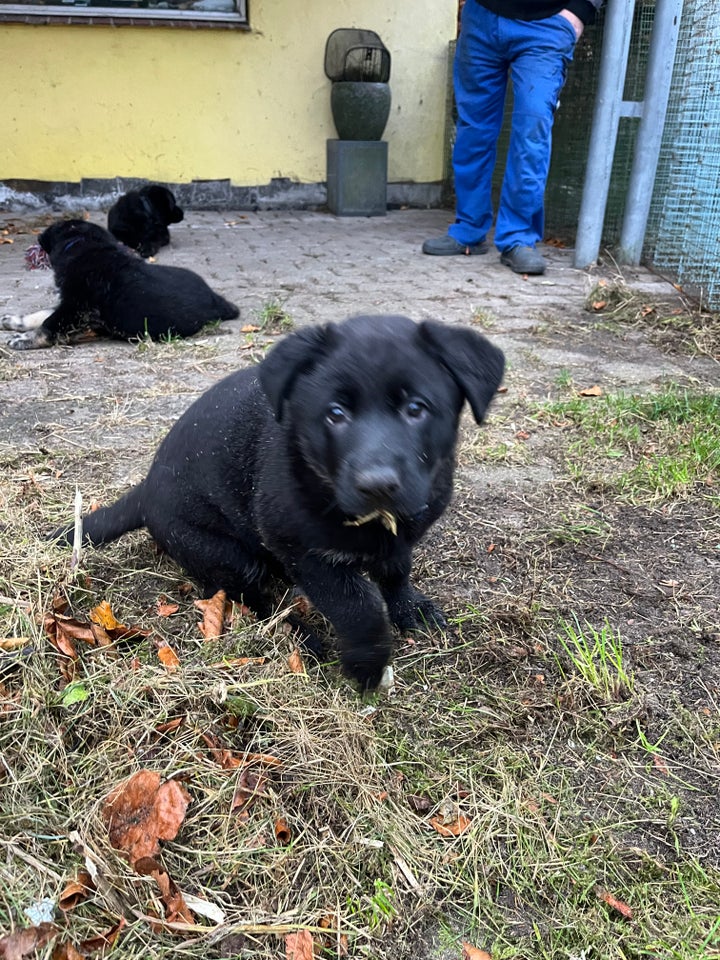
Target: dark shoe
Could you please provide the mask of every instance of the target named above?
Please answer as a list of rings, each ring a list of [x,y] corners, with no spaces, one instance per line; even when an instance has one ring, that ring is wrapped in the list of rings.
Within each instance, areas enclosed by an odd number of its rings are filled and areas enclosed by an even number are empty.
[[[484,240],[472,245],[461,244],[448,234],[441,237],[427,240],[423,243],[422,252],[429,255],[438,256],[461,255],[477,255],[486,254],[488,250],[488,244]]]
[[[515,272],[521,274],[536,275],[540,275],[544,273],[546,268],[546,261],[538,251],[532,246],[517,246],[501,253],[501,262],[509,267]]]

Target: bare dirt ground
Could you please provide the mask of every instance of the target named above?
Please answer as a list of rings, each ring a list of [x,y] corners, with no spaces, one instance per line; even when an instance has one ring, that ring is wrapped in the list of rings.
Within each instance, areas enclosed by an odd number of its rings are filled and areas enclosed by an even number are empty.
[[[338,928],[335,939],[313,934],[327,956],[459,958],[463,941],[478,944],[497,958],[720,957],[720,752],[720,480],[718,319],[703,315],[668,282],[641,268],[621,272],[610,262],[589,272],[573,270],[571,251],[548,247],[549,270],[541,279],[514,276],[493,253],[481,258],[427,258],[418,251],[423,239],[446,230],[446,211],[396,211],[377,219],[341,219],[318,213],[189,213],[157,260],[194,269],[241,309],[241,318],[185,342],[162,344],[93,342],[26,353],[9,351],[0,332],[0,639],[26,633],[28,645],[0,660],[0,696],[11,719],[19,701],[45,732],[72,796],[45,812],[22,775],[18,744],[5,742],[0,821],[22,871],[7,851],[8,882],[18,890],[0,910],[0,936],[28,922],[22,912],[36,882],[52,900],[79,855],[59,839],[80,822],[88,845],[101,846],[97,806],[118,777],[146,765],[187,783],[196,811],[186,839],[167,847],[172,876],[184,890],[220,898],[230,918],[215,930],[208,920],[189,944],[175,931],[147,933],[147,898],[115,864],[113,879],[127,906],[124,956],[277,956],[288,930]],[[337,320],[361,311],[474,324],[507,353],[506,381],[482,432],[465,423],[454,504],[418,552],[416,582],[455,618],[449,635],[403,638],[398,651],[395,694],[378,705],[371,736],[358,723],[357,699],[336,673],[312,668],[308,688],[284,688],[278,700],[243,686],[244,720],[222,728],[238,750],[260,742],[294,773],[274,783],[273,799],[292,820],[298,847],[279,852],[259,825],[232,826],[211,807],[215,783],[195,769],[197,748],[189,733],[184,747],[153,744],[129,720],[154,682],[163,717],[198,717],[198,685],[214,691],[220,681],[197,652],[196,611],[181,591],[183,576],[139,533],[117,546],[84,555],[82,585],[69,573],[67,558],[38,545],[45,530],[71,517],[76,485],[86,499],[108,500],[142,477],[160,437],[199,393],[238,366],[255,363],[281,332],[283,316],[296,325]],[[173,693],[149,654],[122,710],[95,699],[65,717],[54,699],[65,689],[38,627],[59,589],[81,620],[104,598],[123,619],[164,632],[189,665]],[[4,216],[11,244],[0,245],[0,313],[23,313],[53,305],[52,274],[24,269],[23,252],[47,219]],[[242,624],[225,643],[223,654],[286,656],[287,638]],[[70,941],[118,917],[117,899],[101,892],[79,921],[56,920]],[[161,593],[181,603],[178,619],[160,628],[151,611]],[[254,850],[258,872],[228,859],[227,848]],[[313,781],[313,756],[348,775]],[[120,753],[99,766],[91,759],[112,734]],[[84,803],[74,765],[97,783]],[[203,718],[219,725],[222,711],[209,693]],[[46,863],[56,880],[34,878],[31,860]],[[445,817],[450,837],[428,827],[433,815]],[[103,684],[128,680],[114,661]],[[330,835],[356,845],[327,853]],[[358,749],[346,757],[337,745],[346,736]]]

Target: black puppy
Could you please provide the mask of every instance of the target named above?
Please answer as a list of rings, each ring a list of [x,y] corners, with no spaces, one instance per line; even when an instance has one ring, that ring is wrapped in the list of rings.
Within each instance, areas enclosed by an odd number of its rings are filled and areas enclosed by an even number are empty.
[[[237,308],[211,289],[200,276],[185,268],[149,264],[125,249],[102,227],[82,220],[67,220],[53,223],[39,237],[40,246],[48,254],[60,296],[60,304],[51,312],[41,312],[23,317],[6,316],[0,319],[0,324],[6,329],[25,331],[7,343],[13,349],[31,349],[50,346],[61,337],[67,337],[91,328],[101,335],[119,339],[130,339],[147,336],[154,339],[170,336],[188,337],[198,332],[204,325],[215,321],[232,319],[240,315]]]
[[[376,687],[391,653],[391,624],[403,631],[426,623],[445,624],[442,612],[410,584],[412,548],[445,509],[451,497],[458,421],[465,399],[479,424],[503,376],[503,353],[471,329],[434,322],[419,323],[398,316],[356,317],[340,324],[304,328],[280,341],[257,368],[240,370],[219,382],[189,407],[161,444],[146,479],[110,506],[84,517],[84,540],[96,545],[110,542],[130,530],[145,526],[163,549],[199,581],[208,596],[221,588],[265,617],[272,611],[268,590],[273,576],[297,585],[337,631],[343,670],[365,690]],[[72,539],[71,527],[52,536]]]
[[[168,228],[169,224],[181,222],[184,216],[183,210],[177,205],[174,194],[167,188],[153,183],[138,190],[131,190],[118,199],[108,212],[108,229],[115,238],[138,252],[145,258],[154,256],[162,246],[169,244],[170,238]]]

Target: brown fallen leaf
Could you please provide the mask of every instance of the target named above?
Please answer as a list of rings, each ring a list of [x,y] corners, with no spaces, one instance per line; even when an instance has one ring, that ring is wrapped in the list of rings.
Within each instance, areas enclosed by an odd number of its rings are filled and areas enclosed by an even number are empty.
[[[301,655],[298,648],[295,646],[288,659],[288,665],[289,669],[292,673],[301,674],[305,674],[305,666]]]
[[[224,769],[233,769],[243,765],[243,760],[232,750],[224,746],[218,738],[209,733],[203,733],[202,738],[210,749],[213,759]]]
[[[598,301],[594,301],[591,303],[592,309],[596,311],[600,311],[607,306],[607,300],[600,300]]]
[[[275,836],[278,843],[282,846],[286,846],[291,842],[292,834],[289,826],[287,822],[284,818],[279,818],[275,821],[274,828]]]
[[[247,817],[249,809],[258,797],[266,793],[267,778],[263,773],[254,771],[249,768],[244,768],[239,772],[237,784],[231,804],[231,813],[238,814],[243,818]]]
[[[457,819],[445,823],[445,819],[439,815],[430,819],[431,826],[442,836],[447,838],[459,836],[468,830],[471,825],[471,819],[462,814],[458,814]]]
[[[51,960],[84,960],[83,956],[70,941],[65,941],[56,945],[53,950],[51,957]]]
[[[74,660],[78,659],[78,655],[75,641],[81,641],[95,646],[95,637],[89,624],[81,622],[64,614],[51,612],[45,615],[43,625],[45,632],[50,642],[61,654]]]
[[[257,325],[253,324],[245,324],[240,328],[241,332],[246,333],[258,332],[261,328]]]
[[[135,862],[134,868],[140,875],[153,877],[157,883],[162,901],[165,907],[165,919],[170,922],[181,922],[195,924],[195,918],[185,902],[181,892],[169,875],[154,858],[146,857]]]
[[[213,597],[194,601],[195,606],[203,612],[203,620],[198,626],[206,641],[217,639],[223,634],[227,600],[225,591],[220,590]]]
[[[601,900],[624,917],[631,920],[633,916],[633,911],[631,907],[618,899],[613,895],[601,887],[596,887],[595,892],[599,899]]]
[[[179,604],[171,601],[165,596],[160,596],[158,599],[156,606],[156,611],[159,616],[164,617],[168,617],[178,612],[179,608]]]
[[[95,891],[95,885],[88,871],[80,870],[74,880],[68,882],[58,898],[58,906],[60,910],[67,912],[73,909],[80,903],[88,898]]]
[[[168,672],[173,672],[180,666],[180,659],[178,655],[170,644],[163,640],[157,640],[156,645],[158,658],[165,667]]]
[[[156,733],[161,734],[172,732],[182,725],[185,721],[186,717],[181,716],[157,725],[154,729]]]
[[[18,930],[0,938],[0,960],[20,960],[33,954],[51,941],[58,934],[58,929],[53,923],[41,923],[40,925]]]
[[[286,956],[286,960],[314,960],[314,946],[312,934],[307,930],[302,929],[296,932],[287,934],[285,938]]]
[[[492,960],[491,954],[481,949],[477,948],[466,942],[462,942],[462,960]]]
[[[104,952],[114,945],[120,933],[126,924],[125,918],[120,918],[118,922],[112,927],[95,936],[82,941],[78,946],[79,951],[83,956],[89,953],[100,952]]]
[[[184,819],[190,797],[186,790],[175,780],[168,780],[161,784],[160,774],[143,768],[114,789],[105,799],[102,812],[112,846],[126,853],[131,864],[144,857],[152,857],[160,851],[159,840],[174,840]]]
[[[589,397],[598,397],[603,396],[603,392],[602,388],[598,385],[594,385],[577,391],[580,396]]]

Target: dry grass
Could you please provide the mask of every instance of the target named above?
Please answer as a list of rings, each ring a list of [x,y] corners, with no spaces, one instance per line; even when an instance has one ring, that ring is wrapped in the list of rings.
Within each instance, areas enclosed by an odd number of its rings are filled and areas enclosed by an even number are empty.
[[[720,360],[720,315],[704,308],[702,304],[683,295],[682,300],[649,296],[634,290],[620,278],[614,281],[602,281],[591,290],[586,299],[586,310],[601,317],[606,324],[629,327],[643,333],[650,342],[670,350],[682,350]]]
[[[125,919],[114,954],[127,958],[281,957],[287,932],[310,929],[323,957],[460,959],[463,940],[492,952],[493,960],[561,958],[706,960],[720,954],[719,696],[717,518],[705,487],[633,502],[610,482],[600,492],[568,468],[572,444],[586,437],[580,454],[598,475],[617,435],[617,411],[560,430],[531,403],[517,409],[497,416],[484,440],[464,443],[456,504],[418,556],[418,581],[455,616],[450,632],[399,639],[393,693],[363,702],[330,661],[295,675],[288,666],[293,644],[279,617],[267,625],[239,615],[222,638],[205,642],[182,573],[139,532],[105,550],[85,552],[80,571],[70,572],[68,553],[44,542],[40,534],[68,516],[78,479],[86,495],[110,499],[143,465],[134,450],[111,450],[6,454],[0,484],[0,639],[20,641],[0,654],[0,932],[27,926],[27,909],[47,898],[62,939],[77,944]],[[178,837],[162,844],[161,862],[181,891],[222,910],[222,923],[197,911],[193,929],[165,927],[150,918],[164,915],[156,886],[112,847],[101,814],[104,798],[123,778],[144,767],[181,781],[192,799]],[[43,616],[61,592],[80,621],[103,599],[119,618],[153,633],[108,650],[82,644],[71,685],[42,626]],[[245,766],[224,767],[206,738],[212,737],[240,758],[263,753],[279,760],[245,817],[232,807]],[[104,432],[126,428],[154,441],[165,425],[103,398]],[[99,873],[97,892],[70,912],[57,909],[59,893],[89,858]],[[181,666],[170,673],[159,663],[154,636],[174,646]],[[184,399],[170,383],[149,392],[170,410]],[[161,385],[166,353],[142,352]],[[674,452],[672,430],[652,434],[658,451]],[[161,594],[180,605],[171,618],[155,612]],[[629,919],[601,897],[604,890],[633,909]],[[629,445],[627,470],[644,457],[644,447]],[[290,826],[290,842],[274,833],[280,817]],[[227,666],[240,657],[266,658],[243,666]],[[502,489],[487,479],[507,470]],[[540,483],[546,463],[556,480]]]

